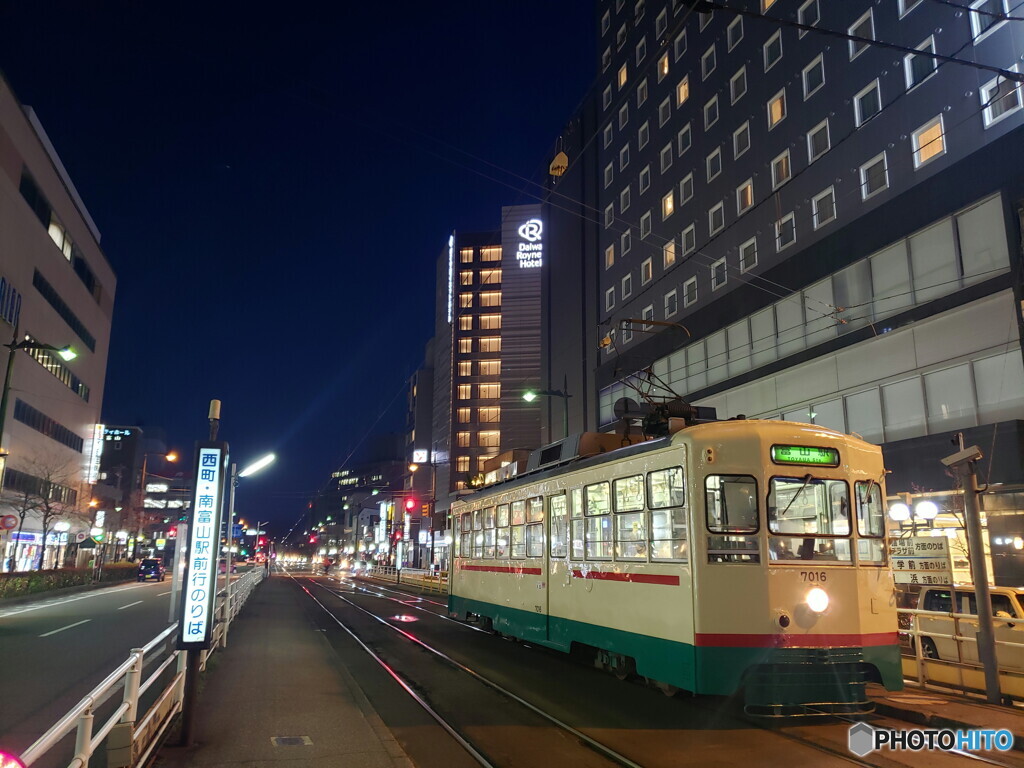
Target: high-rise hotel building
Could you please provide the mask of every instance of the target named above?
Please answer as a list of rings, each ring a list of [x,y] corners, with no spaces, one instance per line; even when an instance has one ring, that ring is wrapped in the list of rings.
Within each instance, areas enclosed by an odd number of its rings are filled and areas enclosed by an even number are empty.
[[[561,138],[570,168],[555,182],[547,211],[553,260],[544,302],[544,376],[587,395],[572,400],[576,424],[611,429],[617,399],[677,394],[697,404],[716,406],[720,415],[795,420],[853,432],[884,446],[890,492],[948,491],[952,484],[939,460],[954,451],[959,434],[985,451],[981,478],[1006,493],[986,499],[994,552],[1011,540],[999,530],[1023,532],[1024,369],[1021,353],[1021,217],[1024,206],[1023,22],[1007,17],[1009,0],[940,3],[927,0],[721,0],[726,8],[703,14],[677,0],[598,0],[598,76],[591,94]],[[571,341],[581,353],[564,354]]]

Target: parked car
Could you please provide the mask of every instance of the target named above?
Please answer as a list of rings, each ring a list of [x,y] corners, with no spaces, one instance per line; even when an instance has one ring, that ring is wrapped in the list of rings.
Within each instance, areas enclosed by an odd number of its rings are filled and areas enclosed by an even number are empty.
[[[973,641],[978,631],[978,621],[969,619],[959,619],[959,630],[961,638],[972,638],[959,641],[938,635],[954,635],[956,622],[950,617],[921,615],[919,619],[922,655],[927,658],[972,664],[980,664],[977,642]],[[973,585],[957,585],[953,587],[927,587],[922,590],[918,606],[920,610],[971,615],[977,615],[977,602]],[[1024,671],[1024,649],[997,644],[1001,642],[1024,644],[1024,622],[994,621],[994,632],[997,643],[996,651],[999,667]],[[1004,619],[1021,619],[1024,615],[1024,588],[992,586],[990,590],[993,616]]]
[[[218,566],[220,574],[225,574],[226,570],[226,565],[225,560],[221,559]],[[231,573],[237,573],[237,564],[233,562],[231,566]]]
[[[144,558],[139,565],[137,575],[137,581],[142,582],[152,579],[158,581],[164,581],[166,572],[164,565],[161,559],[157,558]]]

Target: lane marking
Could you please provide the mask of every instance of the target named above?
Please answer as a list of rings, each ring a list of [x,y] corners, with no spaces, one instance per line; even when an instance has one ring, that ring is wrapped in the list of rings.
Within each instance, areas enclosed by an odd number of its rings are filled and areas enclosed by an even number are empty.
[[[171,591],[166,591],[168,592],[160,593],[156,596],[163,596],[171,594]]]
[[[102,596],[147,586],[146,584],[138,584],[132,586],[113,589],[101,589],[93,591],[88,594],[82,595],[51,601],[21,609],[8,612],[0,612],[0,619],[46,608],[62,605],[79,600]]]
[[[86,619],[81,621],[80,621],[55,630],[39,635],[40,639],[41,638],[47,637],[58,633],[68,629],[76,627],[83,624],[88,623],[92,619]]]
[[[129,604],[122,606],[116,610],[123,610],[132,606],[140,604],[144,601],[140,600]]]

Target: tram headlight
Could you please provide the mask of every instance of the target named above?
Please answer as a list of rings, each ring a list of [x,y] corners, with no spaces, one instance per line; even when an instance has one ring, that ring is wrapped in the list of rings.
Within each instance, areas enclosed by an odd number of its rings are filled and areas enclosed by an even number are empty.
[[[828,608],[830,600],[826,591],[819,587],[813,587],[807,594],[805,600],[806,604],[810,610],[816,613],[822,613]]]

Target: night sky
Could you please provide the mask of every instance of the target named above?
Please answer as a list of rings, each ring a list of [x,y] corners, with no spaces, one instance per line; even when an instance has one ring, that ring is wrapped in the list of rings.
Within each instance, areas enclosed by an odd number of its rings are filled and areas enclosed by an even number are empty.
[[[434,263],[450,231],[497,228],[501,205],[533,202],[531,179],[542,182],[556,136],[585,93],[595,70],[593,0],[533,0],[433,3],[259,3],[51,2],[0,3],[0,66],[21,102],[34,107],[103,236],[102,245],[119,278],[102,417],[106,423],[166,429],[169,445],[190,454],[194,440],[206,438],[208,400],[223,400],[221,435],[241,465],[271,449],[279,454],[279,464],[240,486],[237,511],[243,516],[272,518],[271,533],[282,533],[303,513],[306,500],[367,434],[402,428],[406,379],[418,366],[432,328]]]

